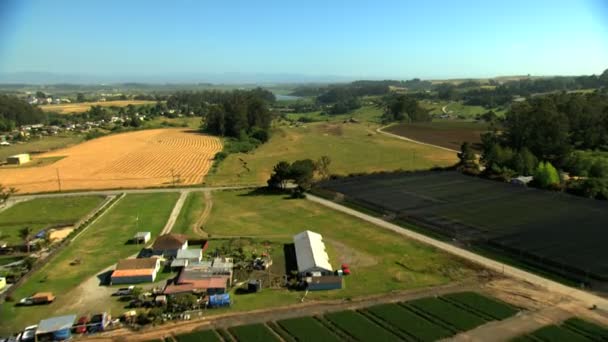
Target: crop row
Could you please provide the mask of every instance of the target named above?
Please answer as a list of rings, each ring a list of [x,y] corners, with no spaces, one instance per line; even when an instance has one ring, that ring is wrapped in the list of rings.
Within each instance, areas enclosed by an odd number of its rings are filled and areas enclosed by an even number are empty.
[[[288,342],[301,341],[338,341],[345,340],[368,341],[394,341],[398,340],[415,341],[434,341],[452,336],[462,331],[469,330],[491,320],[508,318],[518,311],[506,303],[471,292],[450,294],[436,298],[426,298],[402,303],[377,305],[360,311],[349,310],[326,314],[321,317],[305,317],[281,320],[264,324],[253,324],[218,330],[214,333],[204,332],[208,336],[204,340],[218,338],[248,342],[267,341],[276,341],[280,339]],[[571,325],[590,333],[598,333],[592,328],[575,320]],[[191,335],[179,336],[178,341],[191,341]]]
[[[518,342],[537,341],[535,342],[552,341],[570,341],[574,342],[581,341],[608,341],[608,330],[595,324],[576,318],[572,318],[567,320],[560,325],[552,325],[546,326],[531,333],[530,334],[521,336],[512,341]]]

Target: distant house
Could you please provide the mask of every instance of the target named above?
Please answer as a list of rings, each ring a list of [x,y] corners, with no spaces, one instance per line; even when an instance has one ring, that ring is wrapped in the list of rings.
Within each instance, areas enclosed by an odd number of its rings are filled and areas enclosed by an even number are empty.
[[[137,244],[143,243],[144,244],[150,241],[151,237],[151,233],[149,232],[137,232],[133,238],[133,242]]]
[[[6,141],[2,141],[1,143],[0,141],[0,146],[8,146],[12,145],[10,143]]]
[[[157,255],[161,255],[168,258],[175,258],[179,250],[184,250],[188,248],[188,240],[186,236],[181,234],[166,234],[158,237],[155,241],[152,247],[153,253]]]
[[[148,282],[153,282],[155,279],[157,274],[160,269],[160,258],[138,258],[136,259],[124,259],[119,261],[114,272],[111,274],[111,284],[132,284]]]
[[[320,234],[307,230],[294,236],[294,241],[298,271],[301,275],[312,275],[317,273],[321,273],[318,275],[333,274],[333,269],[329,261],[329,257],[326,251],[324,243]]]
[[[521,176],[511,179],[511,183],[514,184],[524,186],[528,185],[533,179],[533,177],[531,176]]]
[[[10,164],[17,165],[21,165],[26,163],[30,161],[30,155],[26,153],[22,153],[24,154],[19,154],[11,156],[7,158],[7,163]]]

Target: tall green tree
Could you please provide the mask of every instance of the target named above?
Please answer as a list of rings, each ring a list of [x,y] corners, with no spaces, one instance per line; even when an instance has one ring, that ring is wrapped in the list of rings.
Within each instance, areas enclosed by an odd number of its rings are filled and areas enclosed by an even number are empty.
[[[549,162],[540,162],[537,167],[536,171],[534,174],[534,180],[540,187],[545,188],[549,188],[557,186],[560,184],[560,179],[559,174],[555,167]]]

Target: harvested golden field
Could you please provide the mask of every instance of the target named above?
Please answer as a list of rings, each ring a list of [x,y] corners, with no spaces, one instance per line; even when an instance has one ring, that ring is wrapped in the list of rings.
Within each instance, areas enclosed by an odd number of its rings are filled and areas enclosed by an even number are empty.
[[[41,105],[40,108],[45,111],[49,111],[56,112],[60,114],[69,114],[85,112],[89,110],[92,106],[111,107],[113,106],[118,107],[125,107],[129,105],[139,105],[152,104],[156,103],[155,101],[137,100],[118,100],[116,101],[86,102],[82,103],[75,103],[52,105]]]
[[[20,193],[42,192],[62,190],[90,189],[129,188],[160,186],[168,186],[174,184],[200,184],[211,167],[213,156],[223,148],[219,138],[198,133],[185,129],[154,129],[113,135],[96,139],[71,147],[42,154],[35,158],[65,157],[54,163],[40,167],[0,169],[0,181],[3,185],[17,188]]]

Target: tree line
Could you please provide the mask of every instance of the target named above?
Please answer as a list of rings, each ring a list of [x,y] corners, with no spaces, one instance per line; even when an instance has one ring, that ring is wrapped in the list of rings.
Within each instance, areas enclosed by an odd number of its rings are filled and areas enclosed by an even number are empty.
[[[525,102],[513,104],[506,116],[495,125],[491,131],[482,136],[482,149],[481,162],[485,165],[484,175],[491,177],[509,179],[518,175],[534,177],[537,186],[548,188],[563,188],[574,193],[597,198],[608,198],[608,94],[601,91],[586,94],[566,92],[534,97]],[[468,170],[473,170],[468,146],[463,145],[461,155],[461,166]],[[560,177],[558,170],[564,170],[575,178],[566,182]]]
[[[11,131],[16,127],[21,125],[45,123],[47,120],[47,115],[40,108],[35,107],[20,99],[14,96],[0,95],[0,132]]]

